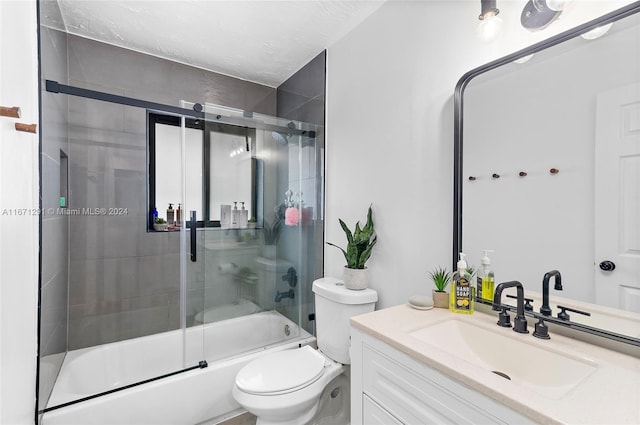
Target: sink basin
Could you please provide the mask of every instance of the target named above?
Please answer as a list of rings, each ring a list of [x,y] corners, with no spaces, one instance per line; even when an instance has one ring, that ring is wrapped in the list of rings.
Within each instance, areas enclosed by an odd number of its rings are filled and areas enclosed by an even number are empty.
[[[468,321],[450,319],[410,332],[410,336],[446,352],[460,361],[491,372],[510,380],[514,384],[528,388],[545,397],[559,399],[591,374],[597,370],[597,364],[589,359],[581,358],[541,347],[531,334],[518,334],[507,328],[488,329]]]

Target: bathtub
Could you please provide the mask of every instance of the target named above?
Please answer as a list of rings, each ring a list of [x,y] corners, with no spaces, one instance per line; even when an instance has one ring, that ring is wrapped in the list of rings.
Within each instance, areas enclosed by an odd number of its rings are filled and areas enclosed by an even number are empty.
[[[172,372],[196,365],[204,358],[209,366],[191,370],[77,403],[47,411],[43,414],[42,423],[46,425],[98,425],[178,424],[191,425],[224,419],[242,410],[230,394],[236,373],[250,361],[267,352],[295,348],[301,345],[314,344],[316,339],[291,321],[275,311],[265,311],[241,317],[188,328],[186,332],[179,330],[68,352],[47,405],[56,406],[91,395],[109,391]]]

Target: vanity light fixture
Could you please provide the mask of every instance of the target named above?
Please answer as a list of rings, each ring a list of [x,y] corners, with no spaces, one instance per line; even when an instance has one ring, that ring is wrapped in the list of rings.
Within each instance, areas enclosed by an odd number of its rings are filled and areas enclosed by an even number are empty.
[[[544,29],[557,19],[560,15],[567,2],[563,0],[529,0],[522,11],[521,18],[521,23],[523,27],[531,31],[538,31]]]
[[[594,40],[603,36],[609,31],[613,24],[614,23],[608,23],[608,24],[601,26],[595,28],[585,33],[581,34],[581,37],[586,40]]]
[[[502,30],[502,20],[497,16],[500,12],[497,6],[497,0],[481,0],[481,13],[478,18],[480,21],[476,30],[476,34],[479,39],[484,42],[492,42],[499,36]]]
[[[565,9],[567,5],[571,0],[546,0],[546,4],[549,9],[556,11],[561,11]]]

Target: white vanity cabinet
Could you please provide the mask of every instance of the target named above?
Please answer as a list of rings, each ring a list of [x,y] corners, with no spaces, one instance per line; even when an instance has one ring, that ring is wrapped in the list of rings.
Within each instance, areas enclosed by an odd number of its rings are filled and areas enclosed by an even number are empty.
[[[351,425],[383,425],[406,424],[410,425],[445,424],[534,424],[531,419],[476,391],[432,368],[374,337],[351,327]]]

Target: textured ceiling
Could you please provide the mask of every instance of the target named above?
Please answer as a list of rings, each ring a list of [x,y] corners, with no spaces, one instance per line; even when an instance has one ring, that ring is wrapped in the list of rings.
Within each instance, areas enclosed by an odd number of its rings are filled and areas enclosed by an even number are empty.
[[[42,1],[42,23],[81,36],[243,79],[274,87],[278,86],[315,56],[347,33],[383,4],[384,0],[300,0],[290,1],[244,0],[223,1],[215,0],[57,0],[58,10],[53,0]]]

